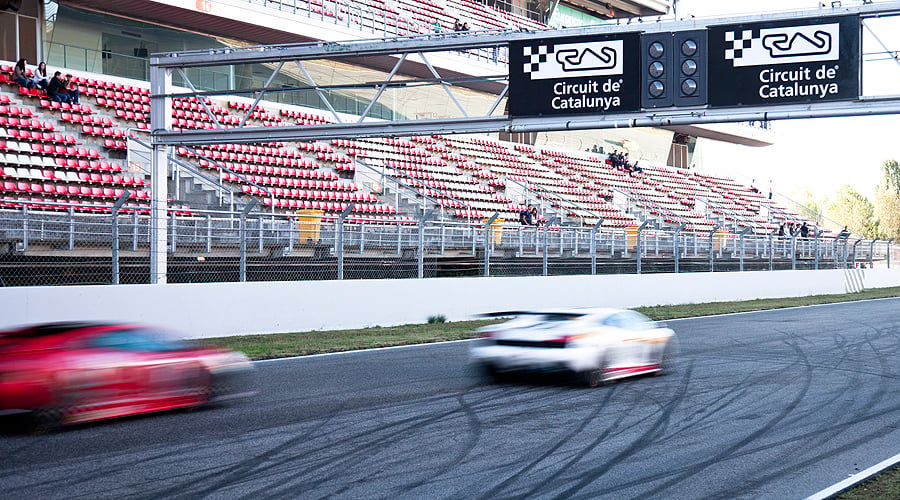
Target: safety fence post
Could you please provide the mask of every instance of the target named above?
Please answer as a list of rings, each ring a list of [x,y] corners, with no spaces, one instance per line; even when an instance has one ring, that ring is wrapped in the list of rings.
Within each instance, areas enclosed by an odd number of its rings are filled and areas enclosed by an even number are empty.
[[[418,278],[424,278],[424,256],[425,252],[424,243],[424,233],[425,223],[431,216],[434,211],[433,207],[425,213],[419,220],[418,237],[418,247],[417,251],[418,259]]]
[[[596,255],[596,235],[598,230],[604,219],[601,218],[592,228],[590,234],[590,244],[591,266],[591,274],[596,276],[596,266],[597,262]]]
[[[240,257],[239,282],[246,282],[246,266],[247,262],[246,249],[246,215],[258,205],[258,201],[256,198],[252,198],[251,200],[243,210],[240,215]]]
[[[117,199],[112,208],[112,215],[113,223],[111,231],[112,231],[112,284],[117,285],[120,283],[119,252],[119,226],[118,215],[119,211],[131,194],[130,190],[125,190]]]
[[[499,216],[499,212],[495,212],[488,220],[485,224],[484,229],[485,232],[484,237],[484,256],[483,277],[489,277],[490,259],[491,247],[490,242],[491,230],[490,232],[491,225]],[[546,254],[546,247],[545,252]]]
[[[341,213],[338,218],[337,225],[335,249],[337,260],[337,280],[343,280],[344,272],[344,262],[343,239],[343,228],[344,222],[347,216],[353,209],[355,205],[354,203],[350,203]],[[398,239],[399,237],[399,231],[398,233]]]
[[[543,249],[542,251],[543,257],[542,276],[548,276],[548,256],[549,232],[549,227],[556,222],[558,218],[555,214],[551,219],[546,222],[543,229]]]

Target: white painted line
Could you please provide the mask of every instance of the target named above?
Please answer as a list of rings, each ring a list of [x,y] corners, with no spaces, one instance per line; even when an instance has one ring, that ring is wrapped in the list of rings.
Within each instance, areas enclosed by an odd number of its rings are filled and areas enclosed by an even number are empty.
[[[345,351],[276,358],[252,361],[255,363],[265,363],[290,360],[303,359],[376,351],[394,349],[400,349],[460,342],[469,342],[476,339],[464,339],[460,340],[403,345]],[[838,302],[825,304],[818,304],[759,310],[690,317],[662,320],[667,323],[669,322],[738,315],[807,308],[811,307],[828,306],[842,304],[848,304],[873,301],[890,300],[900,300],[900,297],[887,297],[885,298],[867,299],[855,301]]]
[[[258,360],[253,361],[253,363],[263,363],[290,360],[315,358],[322,357],[369,352],[375,351],[410,348],[462,342],[468,342],[475,339],[462,339],[460,340],[446,341],[423,343],[403,345],[363,349],[325,353],[305,355],[286,357]]]
[[[900,297],[883,297],[885,298],[862,299],[862,300],[838,302],[819,304],[773,308],[739,312],[727,313],[680,318],[661,320],[660,321],[668,322],[688,320],[716,317],[725,317],[729,316],[769,312],[808,308],[829,306],[869,302],[873,301],[894,300],[900,300]],[[689,304],[681,304],[684,305],[691,305]]]
[[[863,482],[873,476],[900,463],[900,453],[850,477],[830,487],[820,491],[806,498],[805,500],[825,500]]]

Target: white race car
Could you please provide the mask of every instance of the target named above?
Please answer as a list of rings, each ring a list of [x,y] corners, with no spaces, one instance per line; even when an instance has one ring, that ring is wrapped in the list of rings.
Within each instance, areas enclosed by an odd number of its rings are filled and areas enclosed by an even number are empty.
[[[675,333],[671,330],[634,311],[608,308],[604,309],[573,309],[526,312],[521,311],[490,313],[489,317],[514,317],[508,321],[478,329],[481,338],[472,342],[470,348],[470,361],[489,377],[496,378],[511,372],[568,372],[576,375],[583,384],[594,387],[613,380],[644,374],[661,374],[671,366],[671,359],[677,347]]]

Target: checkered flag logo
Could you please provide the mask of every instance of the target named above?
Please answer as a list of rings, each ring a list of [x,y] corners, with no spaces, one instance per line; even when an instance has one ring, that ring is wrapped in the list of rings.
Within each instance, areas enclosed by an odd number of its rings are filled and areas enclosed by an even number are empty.
[[[744,52],[751,50],[760,38],[760,34],[759,30],[744,30],[740,31],[729,31],[725,33],[725,60],[737,61],[741,59],[745,56]]]
[[[540,69],[540,65],[547,62],[549,55],[553,54],[553,50],[552,46],[546,45],[540,45],[535,47],[531,46],[525,46],[523,49],[523,54],[527,60],[524,65],[523,72],[526,74],[537,73]]]

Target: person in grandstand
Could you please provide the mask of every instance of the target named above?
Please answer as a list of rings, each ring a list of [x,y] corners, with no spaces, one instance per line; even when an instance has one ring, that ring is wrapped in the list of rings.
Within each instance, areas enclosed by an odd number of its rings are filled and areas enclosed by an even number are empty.
[[[28,88],[33,88],[34,85],[32,81],[27,78],[27,72],[26,68],[27,60],[24,58],[20,58],[15,65],[13,70],[12,79],[21,86]]]
[[[72,74],[66,74],[65,86],[66,90],[70,97],[69,104],[79,104],[79,92],[77,83],[74,78]]]
[[[47,90],[48,97],[57,102],[61,102],[69,103],[71,96],[66,91],[66,83],[63,79],[60,71],[56,71],[50,81]]]
[[[537,207],[531,206],[530,209],[530,214],[529,223],[530,225],[539,226],[540,222],[538,216],[538,212],[536,208]]]
[[[535,211],[534,207],[529,205],[519,213],[519,221],[521,225],[529,226],[534,225],[533,212]]]
[[[845,239],[849,237],[851,233],[848,229],[848,226],[845,225],[838,235],[838,238],[843,238]]]
[[[809,235],[809,228],[806,223],[805,220],[802,225],[801,225],[799,229],[800,237],[803,238],[807,238]]]
[[[35,71],[32,79],[33,87],[39,88],[45,90],[47,89],[50,81],[47,73],[46,62],[41,61]]]

